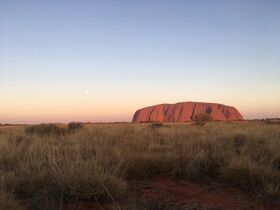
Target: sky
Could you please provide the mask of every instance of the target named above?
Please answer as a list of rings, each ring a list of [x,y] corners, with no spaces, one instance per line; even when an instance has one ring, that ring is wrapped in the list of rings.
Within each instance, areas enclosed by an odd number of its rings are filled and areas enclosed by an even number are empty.
[[[280,117],[280,1],[276,0],[173,0],[52,0],[45,1],[39,0],[0,0],[0,123],[31,123],[54,122],[87,121],[95,122],[130,121],[135,111],[140,108],[155,104],[187,101],[214,102],[235,106],[246,119],[274,117]]]

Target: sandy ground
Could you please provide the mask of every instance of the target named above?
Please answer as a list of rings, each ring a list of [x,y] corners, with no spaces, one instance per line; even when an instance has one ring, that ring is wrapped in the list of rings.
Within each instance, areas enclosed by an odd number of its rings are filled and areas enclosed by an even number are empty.
[[[134,185],[135,190],[145,199],[171,203],[184,207],[187,209],[217,209],[235,210],[239,209],[270,210],[280,210],[280,204],[273,204],[267,201],[265,202],[252,197],[245,193],[231,187],[222,185],[217,183],[206,184],[204,183],[182,182],[178,182],[167,178],[158,178],[146,180],[142,182],[135,182]]]
[[[280,203],[275,203],[259,199],[255,196],[249,194],[232,187],[213,182],[209,183],[200,183],[181,181],[176,181],[169,178],[150,178],[152,179],[147,179],[135,181],[130,181],[130,192],[128,196],[141,201],[149,203],[164,205],[165,207],[156,208],[157,210],[161,209],[168,210],[168,205],[172,205],[172,207],[178,207],[178,209],[195,210],[280,210]],[[100,204],[93,202],[84,202],[74,206],[68,205],[67,209],[94,210],[101,209],[99,210],[110,209],[134,209],[131,206],[127,208],[126,202],[115,202],[108,204]],[[150,207],[144,209],[154,209]],[[138,206],[137,210],[142,208]]]

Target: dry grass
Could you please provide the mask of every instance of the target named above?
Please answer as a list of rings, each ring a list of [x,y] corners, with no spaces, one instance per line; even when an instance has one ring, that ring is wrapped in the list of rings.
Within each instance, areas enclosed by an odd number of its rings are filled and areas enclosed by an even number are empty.
[[[161,176],[171,176],[177,179],[182,179],[204,181],[211,179],[229,183],[242,189],[257,192],[261,196],[279,200],[280,196],[280,125],[261,122],[232,122],[228,123],[216,122],[210,122],[202,127],[190,123],[180,124],[167,124],[158,126],[150,124],[101,124],[85,125],[71,131],[64,126],[57,128],[49,126],[46,131],[41,127],[0,127],[0,176],[3,191],[0,195],[0,209],[20,209],[17,202],[4,191],[13,192],[14,197],[18,200],[29,200],[29,209],[62,209],[63,203],[74,203],[81,200],[102,202],[119,200],[127,196],[126,180],[144,177]],[[63,128],[63,132],[58,131]],[[44,132],[48,132],[45,136]]]
[[[15,200],[12,193],[7,191],[1,187],[0,192],[0,209],[3,210],[24,210],[26,209],[22,206],[21,206],[19,202]],[[3,183],[2,184],[3,186]]]

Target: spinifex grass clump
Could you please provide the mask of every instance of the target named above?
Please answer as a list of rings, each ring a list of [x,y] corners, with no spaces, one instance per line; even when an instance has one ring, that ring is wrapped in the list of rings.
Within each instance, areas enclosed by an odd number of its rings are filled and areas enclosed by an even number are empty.
[[[1,191],[1,188],[0,191],[0,209],[3,210],[27,210],[27,209],[20,205],[20,202],[15,200],[12,195],[11,192],[9,192]]]

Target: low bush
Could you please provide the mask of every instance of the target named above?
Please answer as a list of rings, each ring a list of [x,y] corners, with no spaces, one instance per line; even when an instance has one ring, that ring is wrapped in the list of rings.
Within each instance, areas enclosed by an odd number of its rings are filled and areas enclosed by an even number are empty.
[[[83,124],[78,122],[70,122],[68,125],[68,130],[71,131],[75,131],[80,129],[83,128]]]
[[[209,122],[213,120],[212,116],[210,114],[206,113],[202,113],[195,115],[195,116],[193,120],[197,125],[202,125],[202,126],[207,122]]]
[[[28,134],[41,136],[57,136],[64,135],[66,133],[66,129],[58,126],[59,125],[53,124],[39,124],[41,125],[36,125],[30,126],[25,129],[25,133]]]
[[[153,122],[150,126],[150,127],[156,129],[154,128],[159,128],[164,127],[164,124],[160,122]]]

